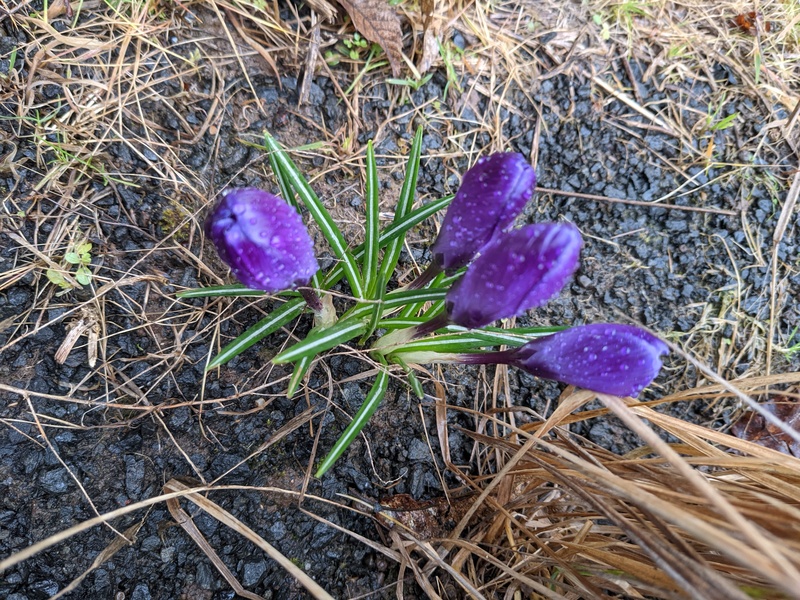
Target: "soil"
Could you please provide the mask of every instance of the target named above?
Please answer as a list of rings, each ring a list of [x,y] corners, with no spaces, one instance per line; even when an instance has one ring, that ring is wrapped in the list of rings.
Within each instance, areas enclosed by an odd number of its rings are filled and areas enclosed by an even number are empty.
[[[288,148],[316,142],[343,127],[349,115],[332,80],[321,73],[314,77],[308,104],[298,107],[298,78],[288,73],[277,81],[266,64],[255,60],[247,68],[260,111],[253,106],[250,84],[242,77],[225,78],[224,107],[212,129],[190,144],[180,142],[180,122],[201,123],[213,109],[214,73],[206,64],[190,82],[192,91],[166,106],[187,83],[165,80],[145,110],[185,170],[186,185],[161,181],[152,157],[119,141],[107,144],[108,172],[127,174],[136,188],[97,177],[82,201],[38,192],[37,148],[31,135],[18,137],[15,152],[20,178],[1,172],[8,197],[0,231],[0,273],[35,259],[15,235],[40,248],[66,218],[90,237],[95,285],[57,297],[42,268],[29,272],[0,292],[0,558],[94,516],[159,495],[166,481],[179,476],[210,483],[302,491],[309,462],[332,445],[369,390],[368,364],[345,353],[331,357],[313,371],[305,392],[287,400],[282,394],[288,372],[268,362],[286,341],[288,332],[273,336],[216,371],[204,374],[207,357],[270,309],[270,299],[177,300],[181,289],[227,281],[224,268],[198,232],[204,212],[220,190],[228,186],[257,185],[274,190],[263,151],[251,146],[267,130]],[[526,210],[525,222],[572,221],[585,235],[581,268],[562,295],[521,323],[564,324],[634,319],[692,350],[730,378],[762,367],[765,332],[754,324],[768,322],[771,240],[797,158],[780,140],[757,147],[743,141],[763,137],[765,107],[747,97],[725,106],[719,118],[738,113],[733,126],[715,131],[704,126],[711,86],[735,85],[724,65],[712,65],[713,81],[666,82],[644,76],[635,63],[630,70],[611,67],[618,82],[636,89],[655,113],[670,103],[697,135],[689,148],[595,84],[580,66],[550,77],[545,68],[523,88],[511,81],[500,104],[474,90],[469,72],[458,78],[463,94],[453,94],[443,68],[417,91],[402,92],[377,81],[362,98],[357,148],[375,137],[386,212],[400,190],[403,155],[418,123],[426,126],[417,202],[423,203],[454,191],[471,158],[456,148],[482,150],[496,140],[474,123],[500,122],[502,146],[534,159],[539,187],[562,193],[539,192]],[[397,566],[375,550],[303,512],[300,507],[369,539],[382,540],[387,531],[370,516],[347,510],[345,495],[374,503],[397,493],[428,501],[461,484],[442,464],[431,399],[420,401],[396,380],[371,423],[327,476],[308,481],[307,493],[333,502],[249,489],[216,491],[209,497],[248,525],[337,598],[394,597]],[[116,530],[141,525],[134,541],[90,573],[70,598],[233,599],[234,591],[161,503],[114,520]],[[27,600],[51,597],[87,568],[116,537],[108,527],[98,526],[49,548],[2,574],[0,598]],[[182,502],[201,532],[246,589],[268,598],[306,598],[303,588],[257,547],[192,504]],[[293,155],[353,242],[357,241],[363,207],[359,171],[329,155]],[[489,401],[494,370],[461,367],[441,370],[449,404],[468,407]],[[100,356],[96,367],[89,367],[84,336],[61,365],[53,358],[84,305],[102,315]],[[509,403],[546,416],[564,386],[511,371]],[[611,418],[574,426],[573,433],[618,453],[638,446],[638,439]],[[778,251],[786,298],[794,298],[800,286],[800,238],[793,218]],[[694,371],[674,356],[644,398],[659,396],[696,381]],[[424,225],[400,260],[404,270],[425,263],[434,225]],[[726,413],[694,403],[671,408],[692,422],[728,421]],[[471,465],[473,445],[467,435],[451,429],[450,450],[454,464]],[[797,303],[781,304],[775,330],[785,340],[800,323]],[[325,415],[293,430],[263,452],[254,452],[308,408]],[[574,197],[569,192],[650,202],[667,197],[665,207]],[[7,20],[0,24],[4,45],[25,41]],[[202,35],[202,30],[190,27],[171,32],[179,43]],[[0,130],[10,140],[21,134],[15,120],[2,120]],[[776,356],[773,371],[796,369],[798,360]],[[449,424],[475,429],[473,420],[453,411]],[[425,597],[408,576],[405,597]],[[712,141],[716,161],[710,166],[700,159]],[[19,56],[17,66],[24,79],[32,57]],[[18,107],[4,99],[0,114],[14,116]],[[52,83],[34,92],[42,95],[63,93]],[[333,71],[343,88],[350,74],[343,67]],[[458,598],[455,588],[446,587],[443,595]],[[457,31],[453,43],[469,45]]]

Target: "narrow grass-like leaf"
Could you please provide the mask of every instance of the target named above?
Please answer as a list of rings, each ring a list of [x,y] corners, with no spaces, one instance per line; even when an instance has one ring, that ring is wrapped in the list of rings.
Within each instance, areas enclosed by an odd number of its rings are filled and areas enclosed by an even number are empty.
[[[287,398],[291,398],[297,390],[302,379],[307,373],[313,362],[315,357],[313,354],[309,356],[305,356],[295,363],[294,369],[287,388],[286,395]]]
[[[330,327],[323,329],[312,330],[307,337],[271,359],[274,364],[282,364],[297,361],[304,357],[313,356],[344,343],[366,332],[367,324],[363,319],[349,319],[341,321]]]
[[[381,320],[377,325],[377,328],[389,330],[402,329],[418,326],[425,322],[425,319],[418,317],[396,317],[394,318],[389,318]]]
[[[327,472],[357,436],[372,416],[385,395],[388,385],[389,373],[387,368],[381,368],[373,385],[356,415],[328,454],[317,469],[315,477],[319,478]]]
[[[524,338],[528,341],[533,338],[551,334],[566,330],[571,326],[526,327],[516,327],[507,329],[499,327],[489,326],[477,331],[480,333],[493,334],[514,336]],[[460,330],[466,330],[461,327]],[[454,328],[459,327],[454,325]]]
[[[267,152],[267,155],[271,168],[276,179],[281,192],[281,197],[294,207],[299,209],[296,198],[290,183],[283,170],[281,169],[275,153],[271,152]]]
[[[406,305],[410,303],[416,303],[433,302],[444,299],[447,293],[448,289],[432,289],[426,288],[419,290],[408,290],[394,291],[387,294],[384,301],[384,308],[392,308]]]
[[[241,284],[230,284],[219,286],[211,286],[178,292],[176,296],[180,298],[188,299],[193,298],[216,297],[262,296],[266,295],[265,291],[249,289]]]
[[[271,152],[267,152],[267,156],[272,170],[281,192],[281,197],[283,198],[296,209],[300,212],[298,204],[290,182],[285,172],[280,166],[275,153]],[[320,289],[320,278],[319,271],[311,278],[310,286],[316,289]]]
[[[372,312],[370,316],[366,332],[359,341],[359,345],[365,344],[368,338],[375,332],[378,323],[383,312],[382,304],[386,292],[386,288],[382,273],[379,273],[377,278],[374,283],[375,289],[374,293],[372,294],[378,302],[372,305]]]
[[[522,346],[533,338],[552,334],[567,329],[566,327],[527,328],[527,332],[523,335],[518,334],[515,330],[505,330],[497,328],[493,331],[479,330],[470,330],[454,325],[448,325],[442,329],[446,332],[454,331],[451,333],[443,333],[432,337],[415,340],[405,343],[392,349],[392,355],[399,355],[410,352],[432,352],[449,353],[466,352],[496,346],[505,345],[515,347]],[[426,322],[427,318],[421,321]]]
[[[379,248],[379,186],[375,156],[372,141],[367,142],[366,159],[366,176],[365,191],[366,223],[364,249],[362,267],[363,287],[370,299],[375,297],[369,293],[372,288],[377,275]]]
[[[357,266],[356,260],[347,247],[341,232],[313,190],[288,155],[270,134],[265,133],[265,145],[275,157],[279,167],[299,198],[310,212],[312,217],[319,227],[334,253],[340,259],[343,272],[355,296],[362,299],[364,292],[361,279]]]
[[[387,293],[381,305],[381,313],[411,303],[418,303],[431,302],[441,300],[445,297],[447,290],[432,290],[427,288],[422,290],[400,290]],[[372,313],[374,305],[373,303],[365,304],[358,305],[347,312],[340,318],[343,320],[348,320],[356,318],[361,319],[368,319]]]
[[[394,363],[400,365],[404,372],[408,383],[420,401],[425,397],[424,391],[421,383],[412,369],[399,357],[395,356],[391,358]]]
[[[393,349],[391,355],[402,357],[403,354],[414,352],[462,353],[494,345],[494,342],[488,341],[482,336],[478,336],[465,334],[443,334],[420,340],[415,340],[404,344]]]
[[[471,338],[484,341],[488,345],[495,345],[522,346],[533,338],[540,337],[566,330],[569,326],[534,327],[505,329],[497,327],[489,327],[477,330],[470,330],[452,323],[441,330],[447,333],[467,335]],[[397,317],[380,320],[376,328],[389,330],[404,329],[418,326],[428,321],[428,317]]]
[[[395,209],[395,213],[392,225],[401,224],[410,212],[414,199],[418,177],[423,135],[421,125],[416,132],[406,166],[405,177]],[[393,239],[387,244],[380,270],[386,282],[390,281],[396,267],[405,237],[401,235]]]
[[[417,316],[424,308],[425,302],[417,302],[413,303],[410,303],[401,310],[398,316],[402,318]],[[427,289],[433,289],[437,288],[445,277],[445,273],[441,272],[435,277]]]
[[[428,309],[424,311],[423,316],[424,319],[428,320],[439,314],[443,312],[445,308],[445,300],[440,300],[433,303]]]
[[[302,299],[298,298],[286,303],[252,326],[222,349],[219,354],[212,359],[206,368],[207,371],[222,365],[247,349],[265,337],[273,333],[300,315],[305,308],[305,304]]]
[[[390,241],[403,236],[412,228],[426,219],[449,205],[453,198],[452,195],[437,200],[421,207],[409,213],[401,223],[394,223],[383,231],[379,237],[379,246],[384,248]],[[339,264],[330,271],[326,276],[323,284],[326,290],[339,281],[345,273],[343,264]],[[352,255],[357,259],[363,256],[364,248],[363,244],[356,247]]]

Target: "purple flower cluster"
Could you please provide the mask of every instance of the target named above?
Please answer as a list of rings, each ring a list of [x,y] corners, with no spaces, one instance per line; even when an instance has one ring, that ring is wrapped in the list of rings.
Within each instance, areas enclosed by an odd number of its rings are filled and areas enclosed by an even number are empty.
[[[572,224],[538,224],[512,229],[513,224],[532,195],[535,184],[534,172],[521,155],[514,153],[500,153],[481,159],[465,173],[460,187],[448,210],[432,248],[435,269],[450,270],[467,266],[465,275],[451,287],[446,299],[446,318],[448,322],[470,328],[483,327],[499,319],[520,315],[528,310],[542,305],[558,294],[577,267],[582,240],[579,231]],[[427,327],[423,326],[423,333],[444,321],[444,316]]]
[[[466,266],[465,274],[446,292],[445,312],[415,329],[417,337],[433,332],[449,323],[476,329],[542,305],[557,295],[577,268],[582,241],[578,228],[571,224],[533,224],[514,229],[513,224],[531,198],[535,184],[535,173],[520,154],[504,153],[481,158],[463,177],[463,181],[443,221],[440,232],[431,249],[434,259],[431,266],[412,287],[421,287],[441,270],[452,272]],[[654,379],[661,367],[661,356],[669,351],[662,341],[642,329],[625,325],[600,324],[582,326],[533,340],[517,349],[458,356],[461,362],[480,364],[510,364],[539,376],[610,394],[635,396]],[[206,232],[237,279],[250,288],[271,292],[306,286],[319,268],[310,236],[297,211],[281,199],[260,189],[246,188],[226,192],[206,220]]]
[[[519,154],[496,154],[480,161],[464,175],[462,184],[449,209],[433,247],[435,265],[446,270],[468,265],[465,275],[453,285],[446,295],[446,313],[419,327],[421,333],[429,333],[449,322],[469,328],[483,327],[499,319],[515,316],[542,305],[559,293],[577,267],[582,240],[579,231],[572,224],[535,224],[516,229],[510,229],[532,194],[535,181],[533,171]],[[662,365],[660,357],[668,352],[668,346],[645,330],[628,325],[600,324],[575,327],[556,334],[536,339],[515,350],[461,356],[462,362],[511,364],[535,375],[614,395],[635,396],[656,377]]]

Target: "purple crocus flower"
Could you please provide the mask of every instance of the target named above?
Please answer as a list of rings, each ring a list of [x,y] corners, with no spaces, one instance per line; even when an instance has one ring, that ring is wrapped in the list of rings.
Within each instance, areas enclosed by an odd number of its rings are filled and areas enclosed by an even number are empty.
[[[447,211],[438,236],[431,248],[435,264],[441,269],[451,271],[467,265],[483,247],[499,233],[509,228],[531,197],[535,183],[535,174],[532,168],[519,153],[498,153],[481,158],[464,175],[458,191]]]
[[[582,242],[578,229],[572,224],[535,224],[500,234],[483,248],[479,257],[470,265],[462,278],[453,284],[446,297],[447,316],[450,322],[469,328],[478,328],[488,325],[496,320],[522,314],[527,310],[544,304],[558,293],[578,266],[578,258]]]
[[[597,392],[620,396],[635,396],[655,379],[662,366],[661,356],[668,353],[668,347],[664,342],[643,329],[634,326],[615,324],[593,324],[574,327],[555,334],[535,339],[518,348],[501,352],[461,356],[464,362],[482,364],[510,364],[537,376],[585,388]]]
[[[208,216],[205,225],[206,232],[214,244],[220,257],[231,269],[235,277],[247,287],[271,293],[306,285],[319,268],[314,252],[313,242],[300,216],[295,209],[281,199],[265,191],[254,188],[241,188],[225,192],[220,201]]]

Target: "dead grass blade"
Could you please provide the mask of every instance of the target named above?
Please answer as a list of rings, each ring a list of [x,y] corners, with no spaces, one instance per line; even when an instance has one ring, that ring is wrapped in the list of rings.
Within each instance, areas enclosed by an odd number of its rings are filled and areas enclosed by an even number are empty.
[[[180,506],[179,500],[176,497],[165,502],[169,511],[173,518],[202,550],[225,579],[237,595],[241,596],[250,600],[264,600],[263,597],[244,589],[233,574],[227,567],[214,550],[196,526],[191,518]],[[168,486],[172,482],[168,482]]]
[[[776,325],[779,316],[777,310],[779,258],[778,254],[780,245],[791,218],[795,211],[795,207],[800,196],[800,170],[795,175],[791,186],[784,202],[778,222],[773,235],[773,245],[771,259],[770,311],[769,328],[766,351],[766,364],[765,371],[768,376],[771,371],[773,346]]]
[[[164,493],[185,492],[185,497],[216,519],[252,542],[264,551],[268,556],[274,560],[291,575],[301,583],[312,596],[319,599],[332,600],[331,596],[320,586],[293,563],[254,531],[232,515],[213,502],[198,493],[191,491],[190,487],[180,481],[172,479],[164,487]]]
[[[137,533],[144,523],[144,519],[122,532],[123,537],[115,537],[113,541],[95,558],[90,567],[56,594],[52,596],[49,600],[57,600],[75,590],[90,573],[112,558],[118,551],[126,546],[135,543]]]
[[[609,409],[644,440],[646,447],[622,457],[568,435],[562,423],[589,418],[598,411],[575,412],[589,399],[584,392],[564,399],[554,415],[533,433],[518,429],[505,438],[469,433],[483,447],[501,452],[497,474],[474,478],[459,474],[483,492],[449,538],[441,541],[439,555],[486,594],[490,589],[501,595],[531,588],[530,582],[548,583],[548,590],[560,597],[600,598],[615,594],[644,598],[726,600],[754,597],[795,598],[800,587],[800,459],[655,411],[648,404],[602,396]],[[678,438],[679,444],[667,444],[646,425],[644,419]],[[512,495],[498,506],[504,486],[499,477],[511,486]],[[478,512],[478,505],[497,508]]]

